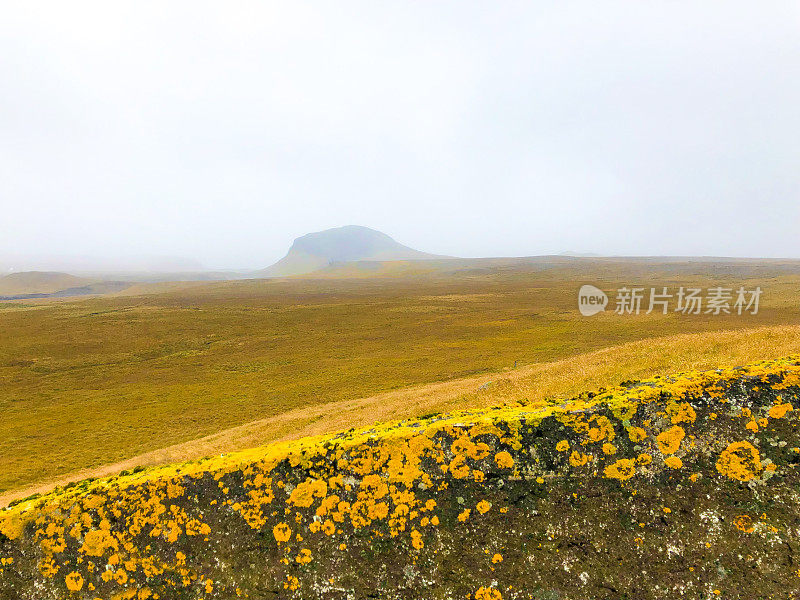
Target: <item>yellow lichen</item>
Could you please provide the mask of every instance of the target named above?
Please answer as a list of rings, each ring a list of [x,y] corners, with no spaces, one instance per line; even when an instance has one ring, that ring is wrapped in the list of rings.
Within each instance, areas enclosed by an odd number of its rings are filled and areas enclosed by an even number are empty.
[[[779,419],[785,417],[786,413],[793,410],[793,406],[789,403],[784,403],[772,406],[769,410],[768,413],[771,418]]]
[[[721,454],[717,461],[716,466],[718,472],[730,478],[745,482],[757,477],[761,470],[760,457],[759,451],[749,441],[738,441],[730,444]]]
[[[474,596],[475,600],[502,600],[502,596],[500,592],[496,589],[492,587],[485,587],[481,586],[475,593]]]
[[[604,475],[608,478],[618,479],[623,481],[629,479],[635,475],[635,461],[631,459],[621,459],[610,465],[604,469]]]
[[[685,430],[679,426],[674,426],[669,429],[659,434],[656,438],[660,451],[666,455],[675,453],[679,448],[682,441],[685,437]]]
[[[292,530],[287,524],[283,523],[279,523],[273,527],[273,532],[274,538],[279,542],[287,542],[291,538]]]
[[[65,582],[68,590],[73,591],[79,591],[83,588],[84,580],[81,574],[77,572],[72,572],[65,577]]]
[[[632,442],[637,443],[643,441],[647,437],[647,433],[645,429],[638,427],[633,426],[628,428],[628,432],[629,438]]]
[[[589,455],[576,451],[573,451],[570,456],[569,459],[570,464],[574,467],[584,466],[589,461],[590,457]]]
[[[495,456],[495,461],[498,467],[503,468],[511,468],[514,464],[514,460],[510,453],[506,451],[500,451]]]
[[[753,532],[754,530],[752,519],[749,515],[744,514],[737,516],[734,520],[734,524],[737,529],[743,532],[748,533]]]

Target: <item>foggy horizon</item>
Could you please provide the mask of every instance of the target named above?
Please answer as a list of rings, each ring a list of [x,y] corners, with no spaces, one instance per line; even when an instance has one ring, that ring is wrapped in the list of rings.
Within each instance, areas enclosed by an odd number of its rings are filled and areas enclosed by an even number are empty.
[[[299,235],[349,224],[369,226],[412,248],[429,253],[462,257],[538,256],[570,252],[617,256],[684,256],[800,258],[800,170],[800,8],[794,3],[703,2],[699,3],[425,3],[241,3],[233,7],[202,3],[8,2],[0,12],[0,124],[1,270],[77,270],[69,264],[95,264],[83,270],[119,270],[121,265],[172,262],[206,270],[260,270],[281,258]]]

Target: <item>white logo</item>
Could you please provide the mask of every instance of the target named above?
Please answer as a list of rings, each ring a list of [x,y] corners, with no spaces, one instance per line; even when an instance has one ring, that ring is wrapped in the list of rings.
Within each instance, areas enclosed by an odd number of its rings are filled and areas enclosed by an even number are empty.
[[[583,316],[591,316],[603,311],[608,303],[608,297],[603,291],[592,285],[582,285],[579,291],[578,297],[579,309]]]

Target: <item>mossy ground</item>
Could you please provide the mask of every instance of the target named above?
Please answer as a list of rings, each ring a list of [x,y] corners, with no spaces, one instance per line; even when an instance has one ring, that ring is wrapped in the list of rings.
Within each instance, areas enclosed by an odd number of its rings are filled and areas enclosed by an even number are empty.
[[[800,420],[800,359],[793,358],[744,367],[661,378],[582,395],[562,404],[523,404],[438,416],[266,447],[192,463],[159,468],[74,486],[0,512],[0,599],[44,600],[59,598],[399,598],[552,599],[793,598],[800,592],[800,508]]]

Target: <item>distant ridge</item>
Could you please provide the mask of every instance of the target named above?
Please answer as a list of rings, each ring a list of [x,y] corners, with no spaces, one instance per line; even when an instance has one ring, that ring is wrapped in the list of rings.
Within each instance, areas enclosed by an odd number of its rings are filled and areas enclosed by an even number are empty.
[[[6,295],[29,294],[50,294],[68,288],[84,286],[92,282],[92,280],[60,272],[26,271],[13,273],[0,277],[0,294]]]
[[[274,264],[259,272],[262,276],[275,277],[298,275],[309,273],[325,268],[333,264],[360,261],[370,261],[374,262],[435,259],[447,257],[422,252],[403,245],[384,233],[364,226],[350,225],[307,234],[294,240],[286,256]]]

